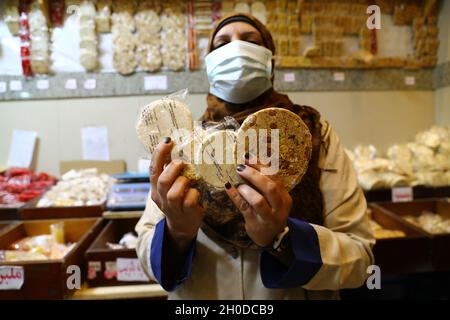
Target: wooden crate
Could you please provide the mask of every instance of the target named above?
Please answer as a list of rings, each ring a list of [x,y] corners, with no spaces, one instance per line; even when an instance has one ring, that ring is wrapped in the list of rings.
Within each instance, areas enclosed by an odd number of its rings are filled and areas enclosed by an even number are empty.
[[[51,224],[61,221],[64,222],[66,242],[76,242],[74,248],[62,259],[58,260],[11,262],[0,262],[0,267],[7,267],[18,266],[23,268],[23,277],[24,281],[22,287],[16,290],[0,290],[0,300],[5,299],[63,299],[68,297],[75,291],[68,288],[67,283],[68,278],[71,274],[66,273],[70,265],[79,266],[81,273],[81,284],[85,278],[85,267],[84,254],[86,250],[101,230],[104,224],[104,220],[95,218],[82,218],[80,219],[50,220],[41,220],[21,222],[14,227],[0,233],[0,249],[6,249],[14,242],[28,236],[34,236],[49,233]]]
[[[62,207],[37,207],[37,204],[41,198],[37,198],[27,203],[19,213],[18,211],[18,216],[20,220],[32,220],[55,219],[82,218],[101,217],[104,210],[104,204],[92,206],[84,206]]]
[[[149,281],[119,281],[117,278],[117,274],[111,273],[111,267],[117,267],[117,259],[120,258],[133,259],[137,260],[137,255],[135,249],[120,249],[116,250],[110,249],[107,245],[108,242],[113,243],[118,243],[123,235],[133,231],[139,219],[135,218],[130,219],[119,219],[109,221],[105,227],[86,252],[86,259],[88,267],[88,283],[90,287],[111,286],[141,284],[149,284]]]
[[[432,263],[434,271],[450,271],[450,256],[449,252],[450,242],[450,233],[446,234],[431,234],[402,218],[405,215],[419,216],[424,211],[434,212],[447,218],[450,218],[450,203],[445,199],[433,199],[429,200],[424,200],[401,203],[381,203],[377,205],[387,212],[400,218],[404,224],[421,232],[431,239],[432,247]]]
[[[403,231],[406,235],[406,237],[378,239],[373,249],[375,260],[375,264],[379,266],[383,275],[401,275],[432,271],[432,260],[431,241],[429,237],[419,230],[408,225],[398,217],[390,213],[384,208],[377,204],[371,204],[370,207],[372,210],[372,219],[386,229],[397,230]]]

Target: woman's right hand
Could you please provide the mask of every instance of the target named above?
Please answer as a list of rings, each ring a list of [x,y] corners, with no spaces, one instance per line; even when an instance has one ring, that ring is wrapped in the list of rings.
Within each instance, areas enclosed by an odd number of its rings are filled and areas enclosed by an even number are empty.
[[[170,138],[165,138],[157,147],[153,153],[150,168],[151,198],[166,216],[166,225],[170,235],[174,243],[181,248],[187,247],[196,236],[204,215],[204,210],[199,204],[199,200],[200,194],[198,190],[189,187],[190,179],[180,175],[187,164],[177,160],[171,161],[171,151],[173,147],[173,143]]]

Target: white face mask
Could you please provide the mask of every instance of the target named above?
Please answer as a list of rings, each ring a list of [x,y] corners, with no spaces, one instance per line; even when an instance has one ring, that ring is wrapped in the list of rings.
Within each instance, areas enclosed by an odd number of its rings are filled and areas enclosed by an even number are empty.
[[[268,49],[262,46],[239,40],[234,40],[208,54],[205,59],[208,78],[210,85],[210,93],[228,102],[239,104],[248,102],[256,98],[272,87],[271,77],[272,75],[272,52]]]

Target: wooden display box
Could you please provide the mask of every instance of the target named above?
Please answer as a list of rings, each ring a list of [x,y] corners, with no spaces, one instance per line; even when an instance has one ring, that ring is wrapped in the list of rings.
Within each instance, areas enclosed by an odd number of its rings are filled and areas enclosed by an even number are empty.
[[[402,217],[407,215],[418,216],[425,211],[433,212],[442,216],[447,219],[450,218],[450,203],[444,199],[433,199],[431,200],[426,200],[401,203],[386,203],[378,204],[378,206],[384,210],[396,215],[401,218],[403,223],[414,229],[427,235],[431,239],[432,245],[432,263],[434,271],[450,271],[450,233],[440,234],[432,234],[402,218]]]
[[[114,274],[114,268],[117,268],[117,258],[133,259],[137,259],[136,249],[118,249],[116,250],[108,248],[107,243],[118,243],[124,234],[134,231],[136,225],[139,219],[135,218],[131,219],[117,219],[109,221],[105,227],[86,252],[86,259],[88,266],[88,283],[90,287],[109,286],[140,284],[148,284],[154,282],[144,281],[120,281],[116,278],[118,273]],[[113,269],[111,271],[111,265]]]
[[[54,219],[81,218],[101,217],[104,210],[105,204],[92,206],[84,206],[62,207],[37,207],[37,204],[40,199],[40,197],[29,202],[18,214],[19,220],[31,220]]]
[[[14,221],[0,221],[0,233],[3,232],[7,231],[6,230],[11,228],[19,223],[20,222]]]
[[[408,225],[398,217],[390,213],[384,208],[377,204],[371,204],[370,207],[372,210],[372,219],[386,229],[397,230],[403,231],[407,237],[390,238],[384,239],[378,239],[373,249],[373,253],[375,257],[375,264],[379,266],[383,275],[401,275],[432,271],[431,241],[429,237],[419,230]]]
[[[13,207],[9,208],[3,207],[0,208],[0,220],[19,220],[20,218],[20,212],[25,206],[26,205],[22,205],[18,207]]]
[[[74,247],[63,259],[57,260],[5,262],[0,262],[1,268],[16,266],[23,268],[23,284],[20,289],[10,290],[0,290],[0,300],[9,299],[63,299],[68,297],[73,293],[75,289],[69,289],[67,285],[68,277],[74,274],[67,273],[69,266],[79,266],[81,272],[80,276],[81,284],[85,278],[85,267],[84,254],[86,250],[101,230],[105,220],[92,218],[85,218],[83,219],[45,220],[21,222],[14,227],[0,232],[0,250],[7,249],[10,245],[16,241],[29,236],[35,236],[45,234],[49,234],[51,224],[62,221],[64,222],[65,238],[67,242],[77,242]]]

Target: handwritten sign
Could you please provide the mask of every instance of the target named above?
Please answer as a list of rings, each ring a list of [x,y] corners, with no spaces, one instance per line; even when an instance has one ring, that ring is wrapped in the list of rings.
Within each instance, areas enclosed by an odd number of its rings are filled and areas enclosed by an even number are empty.
[[[140,281],[145,282],[149,281],[148,277],[145,274],[138,259],[117,258],[116,263],[117,261],[117,280],[127,282]]]
[[[24,271],[23,267],[19,266],[0,266],[0,290],[19,290],[22,288],[24,281]]]
[[[97,127],[86,127],[82,128],[82,140],[83,160],[92,160],[109,161],[108,130],[106,126],[99,126]]]
[[[392,191],[392,202],[408,202],[413,200],[413,191],[412,187],[400,187],[396,188],[393,188]]]

